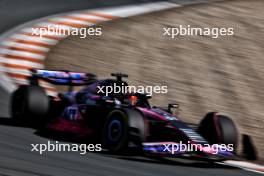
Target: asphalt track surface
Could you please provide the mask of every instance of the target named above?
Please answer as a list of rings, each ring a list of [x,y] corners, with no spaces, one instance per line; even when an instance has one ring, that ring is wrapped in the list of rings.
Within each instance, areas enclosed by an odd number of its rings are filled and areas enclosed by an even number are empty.
[[[36,130],[30,128],[13,126],[8,117],[8,94],[0,88],[0,114],[2,118],[0,118],[0,175],[7,176],[47,176],[54,175],[58,176],[62,175],[66,176],[70,176],[74,175],[79,176],[97,175],[114,176],[130,176],[157,176],[161,175],[168,176],[172,175],[175,176],[188,175],[193,176],[198,175],[205,176],[209,175],[220,176],[239,176],[258,175],[258,174],[234,168],[204,162],[178,159],[172,162],[163,162],[142,157],[130,156],[120,156],[110,155],[106,153],[88,153],[82,156],[77,152],[52,152],[41,155],[36,152],[31,152],[31,144],[42,143],[47,143],[48,139],[35,134]],[[0,0],[0,18],[1,22],[0,29],[0,34],[15,26],[24,22],[49,15],[68,11],[100,7],[105,6],[122,5],[132,3],[146,2],[147,1],[119,0],[104,1],[86,0],[36,0],[32,1],[10,0]]]
[[[167,176],[184,176],[188,175],[193,176],[198,175],[205,176],[209,175],[220,176],[243,176],[258,175],[254,173],[234,168],[213,164],[209,164],[205,162],[186,160],[178,159],[172,162],[165,162],[137,156],[122,156],[110,155],[106,153],[93,153],[91,152],[81,156],[78,152],[52,152],[41,155],[36,152],[31,152],[31,143],[35,144],[38,143],[47,143],[48,138],[41,137],[35,134],[35,130],[29,128],[8,126],[6,119],[1,119],[0,136],[0,175],[2,174],[6,176],[15,175],[22,176],[24,175],[29,176],[38,175],[45,176],[54,175],[58,176],[62,175],[67,176],[86,176],[90,175],[111,176],[158,176],[162,175]]]

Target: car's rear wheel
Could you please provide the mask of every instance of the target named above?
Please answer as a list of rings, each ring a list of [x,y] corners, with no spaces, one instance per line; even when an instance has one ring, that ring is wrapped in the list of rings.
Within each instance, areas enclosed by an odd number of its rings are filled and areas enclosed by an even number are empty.
[[[41,122],[44,117],[48,113],[49,109],[49,99],[44,90],[44,89],[38,86],[26,85],[22,86],[21,86],[13,93],[11,101],[11,113],[14,120],[32,125]]]
[[[225,145],[232,144],[234,149],[235,151],[237,147],[238,136],[238,132],[236,127],[232,119],[227,116],[222,115],[218,115],[218,114],[214,112],[209,112],[200,123],[198,127],[198,133],[202,135],[210,144],[227,144]]]

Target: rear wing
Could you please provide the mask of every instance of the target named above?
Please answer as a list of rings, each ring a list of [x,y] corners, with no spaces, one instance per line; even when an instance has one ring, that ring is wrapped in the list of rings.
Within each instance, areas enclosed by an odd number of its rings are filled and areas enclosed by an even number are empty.
[[[87,85],[92,83],[96,81],[96,75],[90,73],[76,72],[72,72],[65,70],[62,71],[48,70],[32,69],[31,71],[31,75],[29,78],[30,84],[34,85],[38,85],[38,80],[44,80],[52,84],[57,85],[61,85],[78,86]]]

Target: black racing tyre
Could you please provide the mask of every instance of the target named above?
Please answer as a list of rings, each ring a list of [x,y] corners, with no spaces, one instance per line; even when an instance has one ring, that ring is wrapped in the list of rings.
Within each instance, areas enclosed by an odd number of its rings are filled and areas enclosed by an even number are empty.
[[[137,147],[141,149],[142,145],[142,143],[146,140],[145,123],[143,115],[138,111],[139,110],[124,108],[126,109],[118,110],[114,110],[110,112],[106,120],[105,127],[104,125],[102,136],[102,143],[105,148],[109,149],[110,152],[115,153],[124,153],[127,151],[128,147],[128,143],[131,142]]]
[[[233,144],[234,150],[235,151],[236,151],[238,140],[238,132],[236,127],[233,121],[228,116],[220,115],[214,112],[209,112],[200,123],[198,127],[198,133],[202,136],[211,144],[224,144],[228,145],[229,144]]]
[[[28,85],[25,85],[21,86],[13,93],[11,101],[11,112],[13,119],[19,122],[23,122],[31,124],[38,122],[41,122],[42,120],[49,111],[49,99],[44,90],[44,89],[38,86]]]
[[[110,152],[115,153],[119,153],[123,152],[127,149],[128,143],[129,126],[128,125],[128,116],[123,112],[119,110],[115,110],[111,112],[110,112],[106,120],[106,122],[103,128],[102,137],[102,143],[103,147],[107,148]]]

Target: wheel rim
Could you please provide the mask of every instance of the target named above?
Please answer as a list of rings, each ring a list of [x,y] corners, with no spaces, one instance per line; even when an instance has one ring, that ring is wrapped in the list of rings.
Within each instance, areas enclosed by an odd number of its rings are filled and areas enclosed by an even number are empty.
[[[107,135],[109,141],[115,143],[119,141],[121,139],[123,130],[122,128],[122,124],[119,120],[115,119],[111,121],[108,126]]]

